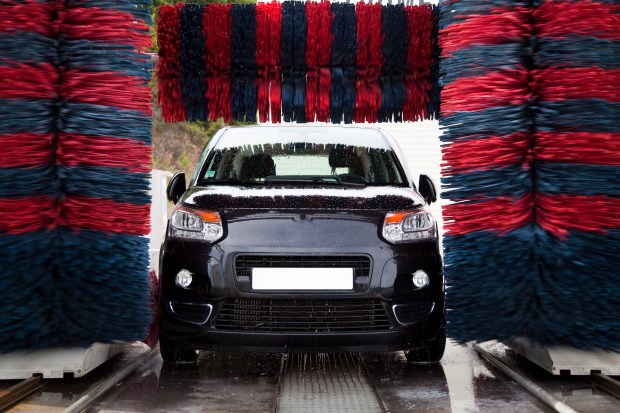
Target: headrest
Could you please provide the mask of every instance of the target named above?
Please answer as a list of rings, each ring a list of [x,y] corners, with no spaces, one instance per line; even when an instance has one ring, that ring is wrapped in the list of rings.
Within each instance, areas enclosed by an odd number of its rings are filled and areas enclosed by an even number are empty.
[[[255,154],[243,160],[241,175],[241,179],[248,179],[263,178],[277,174],[276,173],[275,163],[269,154]]]
[[[330,167],[335,168],[344,168],[349,166],[348,157],[348,153],[347,148],[343,145],[338,145],[331,149],[329,156],[329,163]]]

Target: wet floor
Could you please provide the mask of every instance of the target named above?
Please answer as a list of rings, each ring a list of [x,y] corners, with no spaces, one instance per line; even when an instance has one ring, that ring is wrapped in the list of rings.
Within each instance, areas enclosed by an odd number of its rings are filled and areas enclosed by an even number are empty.
[[[449,343],[442,363],[434,365],[409,365],[402,352],[350,354],[292,354],[201,352],[196,366],[169,368],[157,357],[89,408],[87,413],[233,412],[373,412],[443,412],[464,413],[468,412],[545,413],[553,410],[526,391],[518,384],[486,364],[471,347]],[[535,380],[548,391],[578,411],[585,413],[620,413],[620,402],[592,385],[587,377],[557,377],[512,354],[500,345],[493,350],[514,367]],[[27,401],[9,411],[14,412],[60,412],[76,400],[93,385],[134,355],[148,349],[134,344],[117,357],[81,379],[52,380]]]

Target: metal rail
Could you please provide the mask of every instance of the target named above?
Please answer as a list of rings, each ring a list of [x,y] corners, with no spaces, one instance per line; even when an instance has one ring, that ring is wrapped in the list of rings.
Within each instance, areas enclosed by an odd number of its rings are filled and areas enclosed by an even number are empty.
[[[18,383],[4,391],[0,391],[0,411],[3,411],[9,407],[17,403],[42,387],[44,383],[41,377],[31,377]]]
[[[620,382],[610,377],[600,373],[592,373],[591,377],[594,384],[607,392],[616,398],[620,399]]]
[[[498,357],[477,344],[474,344],[474,349],[490,364],[499,369],[525,388],[531,393],[559,413],[578,413],[578,412],[553,396],[531,380],[519,374],[513,370]]]

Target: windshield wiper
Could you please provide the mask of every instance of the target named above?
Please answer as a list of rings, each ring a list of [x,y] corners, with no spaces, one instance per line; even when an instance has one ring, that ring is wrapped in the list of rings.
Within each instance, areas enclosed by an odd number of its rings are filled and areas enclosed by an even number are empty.
[[[297,178],[291,177],[277,177],[277,176],[266,179],[265,183],[270,184],[305,184],[326,185],[345,186],[364,187],[367,185],[364,183],[353,182],[347,181],[343,181],[340,177],[334,176],[315,176],[301,177]]]

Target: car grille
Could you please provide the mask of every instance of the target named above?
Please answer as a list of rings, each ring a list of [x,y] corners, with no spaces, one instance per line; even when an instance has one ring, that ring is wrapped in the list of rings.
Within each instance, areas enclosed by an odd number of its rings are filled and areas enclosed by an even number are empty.
[[[384,308],[378,300],[306,300],[284,299],[280,300],[262,299],[235,299],[224,303],[215,324],[216,329],[224,330],[262,332],[266,331],[279,332],[342,332],[383,331],[390,329],[390,323]]]
[[[370,275],[371,259],[366,256],[351,255],[337,256],[328,256],[324,255],[316,256],[275,256],[253,255],[237,255],[235,262],[236,276],[250,276],[253,268],[277,267],[282,268],[353,268],[356,277]]]

